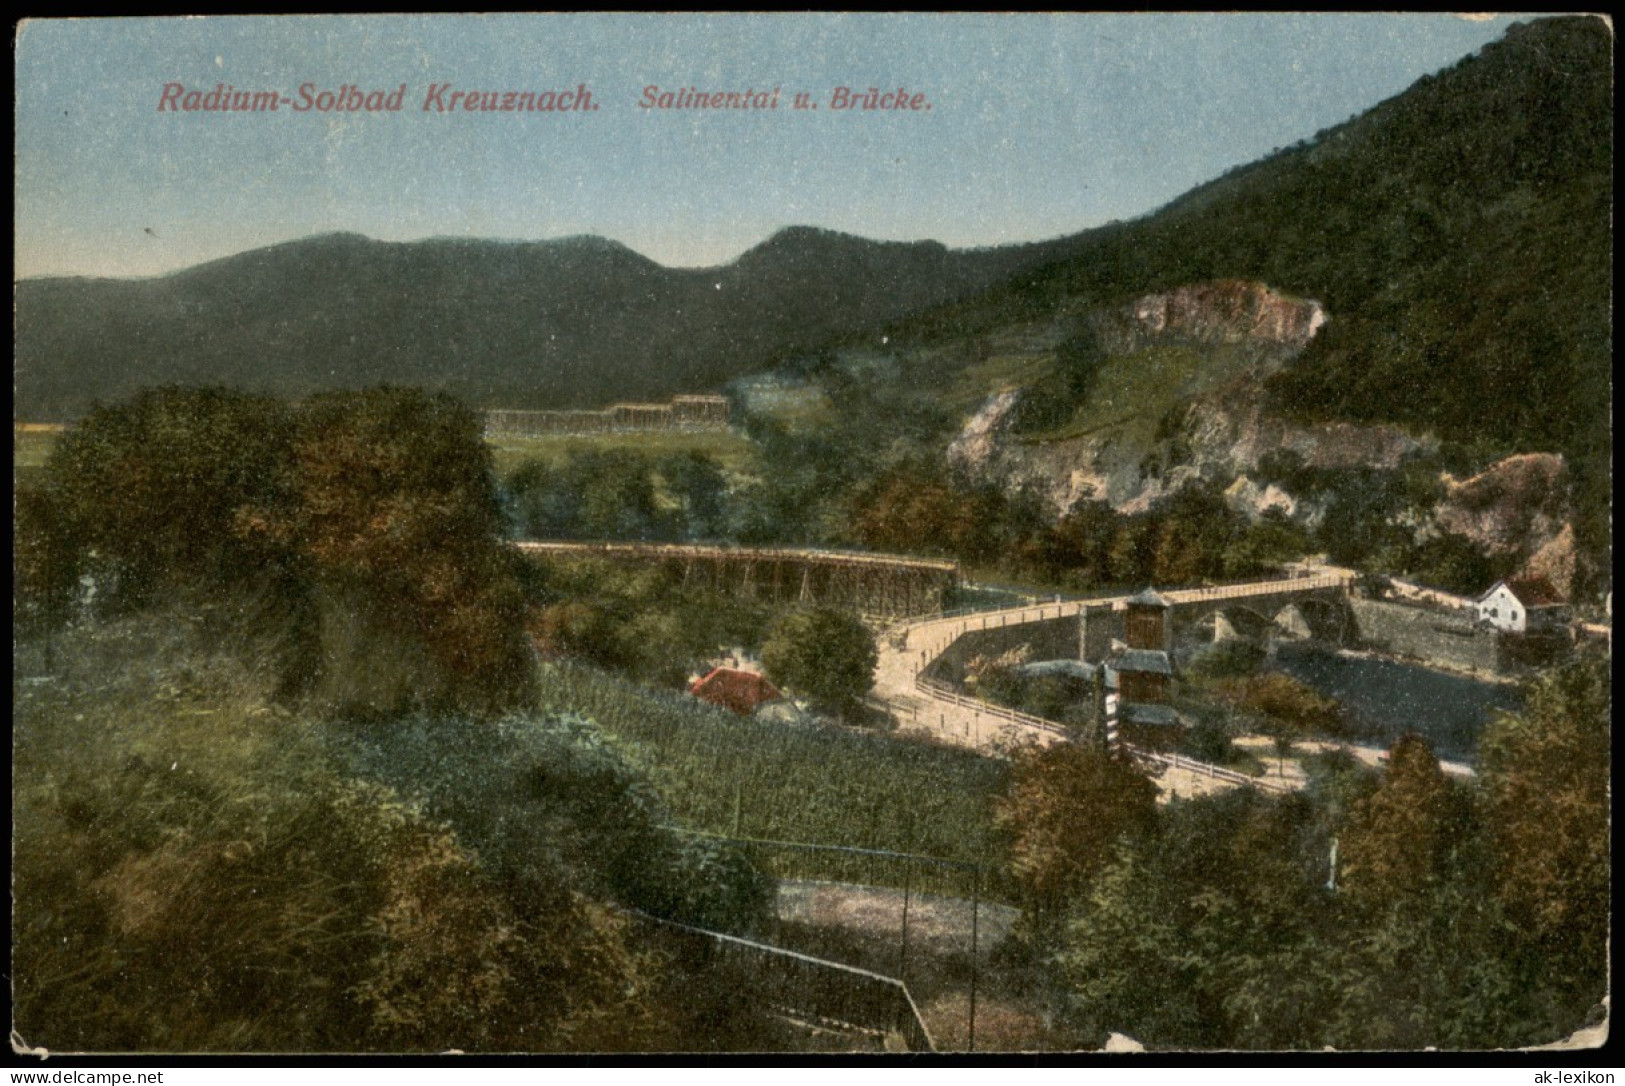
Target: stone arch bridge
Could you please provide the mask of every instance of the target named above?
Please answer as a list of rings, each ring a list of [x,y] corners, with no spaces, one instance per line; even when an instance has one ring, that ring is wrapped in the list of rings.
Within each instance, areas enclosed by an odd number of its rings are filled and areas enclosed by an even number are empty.
[[[1242,638],[1250,640],[1314,640],[1340,646],[1353,638],[1353,622],[1347,602],[1350,576],[1339,571],[1303,578],[1163,592],[1170,605],[1166,630],[1169,650],[1195,642],[1208,642]]]
[[[1161,590],[1157,594],[1167,605],[1163,630],[1163,650],[1174,653],[1217,640],[1241,638],[1253,640],[1316,640],[1338,646],[1353,640],[1354,624],[1346,598],[1353,571],[1316,569],[1267,580],[1196,588]],[[955,634],[921,662],[928,678],[954,682],[962,678],[967,663],[976,656],[994,657],[1024,645],[1037,658],[1097,661],[1111,656],[1113,643],[1125,641],[1128,595],[1054,602],[972,615],[940,625]]]

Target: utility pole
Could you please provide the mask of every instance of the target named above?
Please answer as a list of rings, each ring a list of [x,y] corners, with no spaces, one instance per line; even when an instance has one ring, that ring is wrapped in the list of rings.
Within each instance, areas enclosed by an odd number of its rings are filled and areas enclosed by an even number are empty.
[[[906,984],[906,975],[908,955],[908,926],[911,886],[912,862],[904,861],[905,879],[901,929],[898,978]]]
[[[979,902],[981,867],[979,862],[973,867],[972,952],[971,956],[972,972],[969,1000],[968,1051],[975,1052],[975,1032],[979,967]]]
[[[903,862],[904,870],[904,895],[901,925],[899,966],[898,977],[906,984],[906,973],[908,957],[908,926],[912,879],[913,861],[906,858]],[[911,802],[906,829],[906,843],[904,852],[912,856],[915,844],[915,813],[918,809],[918,802]]]

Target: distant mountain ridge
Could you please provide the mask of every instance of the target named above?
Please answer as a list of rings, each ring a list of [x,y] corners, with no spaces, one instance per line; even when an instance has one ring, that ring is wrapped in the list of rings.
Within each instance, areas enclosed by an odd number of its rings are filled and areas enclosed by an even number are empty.
[[[98,401],[114,401],[143,387],[170,382],[220,384],[293,396],[383,382],[420,385],[453,393],[478,406],[525,408],[597,407],[607,402],[715,390],[733,377],[769,366],[781,357],[986,288],[1015,272],[1066,252],[1067,240],[991,249],[953,251],[935,242],[883,243],[803,226],[781,231],[723,267],[667,268],[612,240],[587,235],[540,242],[447,238],[385,243],[350,233],[326,234],[249,251],[152,279],[122,280],[68,277],[24,280],[15,286],[16,417],[27,420],[68,420]]]
[[[1298,357],[1266,379],[1269,409],[1303,424],[1394,425],[1493,453],[1561,452],[1573,473],[1581,548],[1600,555],[1608,549],[1612,438],[1612,29],[1597,17],[1558,17],[1513,26],[1502,40],[1345,123],[1202,185],[1150,215],[1042,243],[982,250],[950,250],[935,242],[881,243],[807,227],[784,230],[719,269],[669,269],[603,238],[521,243],[441,239],[396,244],[334,234],[244,253],[156,280],[31,279],[15,286],[16,414],[24,421],[70,419],[90,405],[160,382],[228,384],[291,395],[388,381],[447,390],[478,406],[557,409],[709,391],[793,357],[843,345],[930,356],[918,379],[940,384],[1027,325],[1061,338],[1087,314],[1197,284],[1240,280],[1320,303],[1328,319]]]

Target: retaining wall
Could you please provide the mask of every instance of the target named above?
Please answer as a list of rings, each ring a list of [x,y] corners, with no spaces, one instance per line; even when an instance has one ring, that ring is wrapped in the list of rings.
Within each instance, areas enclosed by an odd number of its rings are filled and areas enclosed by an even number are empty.
[[[1030,648],[1029,660],[1079,659],[1080,631],[1077,615],[985,629],[972,629],[963,634],[924,671],[925,677],[951,683],[957,688],[964,680],[966,663],[977,656],[996,657],[1022,646]]]
[[[1370,649],[1416,658],[1426,663],[1493,674],[1503,671],[1508,663],[1504,639],[1495,631],[1481,627],[1473,618],[1463,613],[1438,611],[1389,602],[1351,598],[1349,604],[1359,642]]]

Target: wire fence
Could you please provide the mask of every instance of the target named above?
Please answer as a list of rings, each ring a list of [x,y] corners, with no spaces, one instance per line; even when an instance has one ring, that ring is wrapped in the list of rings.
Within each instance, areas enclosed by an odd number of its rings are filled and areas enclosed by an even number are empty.
[[[975,1048],[977,997],[985,957],[983,930],[988,905],[1003,906],[1007,914],[1018,902],[1014,881],[1004,867],[907,852],[850,846],[741,837],[678,828],[679,833],[726,842],[745,853],[758,867],[779,879],[842,884],[846,891],[866,892],[878,887],[901,891],[896,958],[898,976],[905,979],[910,975],[910,904],[917,909],[927,896],[936,904],[957,906],[963,940],[962,950],[970,967],[967,1032],[969,1048]],[[968,932],[964,929],[968,910]]]
[[[812,1019],[884,1037],[896,1036],[910,1052],[934,1052],[937,1048],[912,996],[903,981],[849,965],[718,932],[693,927],[635,912],[636,919],[660,933],[691,970],[710,972],[721,966],[732,966],[728,974],[749,987],[758,1004],[805,1019]]]
[[[978,899],[1011,906],[1019,904],[1014,884],[1001,866],[883,849],[778,840],[730,835],[690,829],[675,829],[678,833],[725,842],[741,850],[757,867],[779,879],[815,881],[879,887],[968,900]]]

